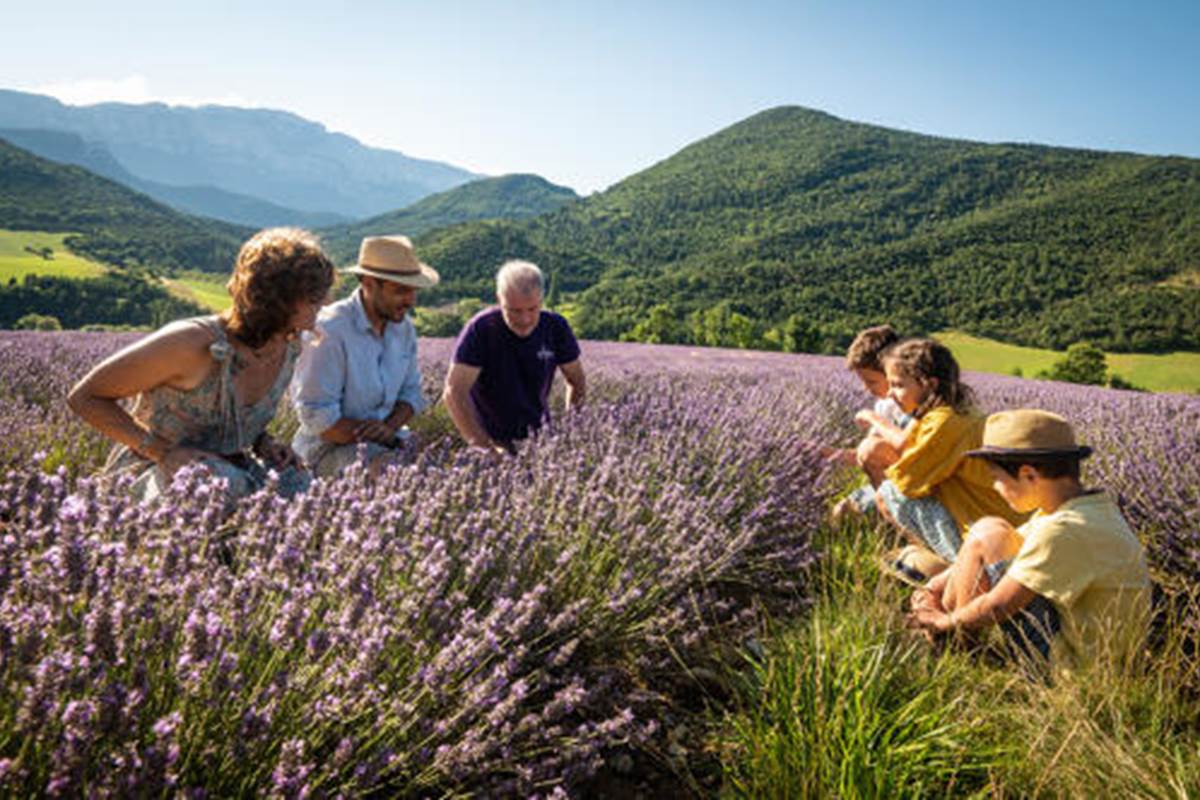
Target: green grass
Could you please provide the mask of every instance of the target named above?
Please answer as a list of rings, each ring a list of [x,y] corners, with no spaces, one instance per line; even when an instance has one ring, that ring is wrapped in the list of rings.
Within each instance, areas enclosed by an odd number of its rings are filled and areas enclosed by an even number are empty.
[[[716,720],[711,747],[722,759],[725,797],[1187,797],[1200,793],[1200,699],[1182,686],[1195,686],[1195,661],[1172,635],[1134,674],[1097,673],[1082,681],[1063,677],[1051,686],[1032,681],[992,652],[950,647],[939,653],[904,626],[908,589],[878,573],[875,557],[890,543],[871,525],[853,523],[818,534],[824,552],[815,607],[808,619],[783,625],[766,639],[765,659],[751,667],[736,693],[738,700]]]
[[[71,253],[63,243],[63,239],[73,234],[0,230],[0,284],[6,284],[12,278],[19,282],[27,275],[66,277],[95,277],[106,271],[106,266]],[[41,252],[44,248],[49,248],[51,257],[48,259],[26,250],[26,246]]]
[[[1040,370],[1047,369],[1065,354],[1045,349],[1016,346],[952,331],[945,331],[934,335],[948,346],[964,369],[995,373],[1011,374],[1018,367],[1026,377],[1032,377]],[[1136,386],[1154,391],[1200,392],[1200,353],[1188,352],[1176,352],[1167,354],[1107,354],[1109,369]]]
[[[229,277],[190,272],[164,281],[170,291],[177,296],[197,303],[214,312],[225,311],[232,303],[225,286]]]

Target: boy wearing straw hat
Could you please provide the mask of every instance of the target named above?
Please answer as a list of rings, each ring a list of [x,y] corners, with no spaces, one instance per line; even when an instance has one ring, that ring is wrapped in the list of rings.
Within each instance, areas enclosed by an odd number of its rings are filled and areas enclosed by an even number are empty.
[[[987,418],[982,447],[967,454],[987,462],[997,491],[1016,512],[1037,512],[1018,529],[998,518],[986,518],[974,524],[953,568],[935,578],[913,597],[912,623],[931,632],[970,630],[1000,622],[1010,640],[1024,653],[1063,668],[1083,667],[1101,660],[1121,665],[1137,651],[1145,636],[1149,618],[1150,582],[1144,550],[1111,498],[1101,492],[1085,490],[1080,481],[1080,463],[1092,450],[1077,444],[1072,427],[1063,418],[1045,411],[1027,409],[999,412]]]
[[[363,238],[357,264],[343,271],[359,276],[359,287],[349,297],[325,307],[318,318],[316,334],[309,338],[299,360],[293,381],[291,398],[300,423],[292,445],[316,475],[329,477],[364,455],[373,475],[393,459],[407,434],[406,423],[428,405],[421,392],[421,377],[417,362],[417,336],[408,312],[413,308],[418,290],[437,285],[438,272],[418,260],[409,239],[401,235]]]

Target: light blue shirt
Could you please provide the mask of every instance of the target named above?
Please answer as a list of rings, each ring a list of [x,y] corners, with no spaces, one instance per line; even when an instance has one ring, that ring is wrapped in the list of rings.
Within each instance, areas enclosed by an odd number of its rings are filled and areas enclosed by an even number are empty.
[[[319,438],[321,433],[343,418],[383,420],[391,413],[399,401],[407,402],[417,414],[428,405],[421,391],[421,376],[417,361],[417,339],[414,326],[408,316],[400,323],[386,322],[382,336],[375,333],[363,307],[360,287],[350,296],[323,309],[318,318],[315,334],[306,334],[291,386],[291,401],[301,424],[293,440],[293,449],[309,464],[315,463],[330,445]]]

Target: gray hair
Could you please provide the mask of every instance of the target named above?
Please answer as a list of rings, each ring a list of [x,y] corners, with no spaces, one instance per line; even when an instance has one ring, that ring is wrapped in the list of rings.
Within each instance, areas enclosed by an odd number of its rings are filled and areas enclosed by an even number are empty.
[[[522,296],[527,296],[536,293],[540,295],[544,294],[544,281],[543,274],[539,267],[529,261],[519,260],[510,260],[502,265],[497,274],[496,281],[497,295],[503,295],[511,290]]]

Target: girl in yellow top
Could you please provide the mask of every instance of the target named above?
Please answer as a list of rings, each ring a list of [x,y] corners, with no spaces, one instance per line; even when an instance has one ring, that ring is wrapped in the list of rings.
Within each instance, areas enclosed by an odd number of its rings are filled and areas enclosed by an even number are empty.
[[[929,548],[947,562],[953,562],[963,541],[963,533],[974,521],[987,516],[1000,516],[1018,525],[1025,517],[1013,511],[992,486],[992,479],[984,463],[966,457],[967,452],[981,445],[985,417],[975,408],[972,390],[960,380],[960,369],[948,348],[932,339],[909,339],[896,344],[882,355],[890,396],[904,412],[916,418],[899,459],[885,471],[886,478],[877,491],[877,503],[882,514],[896,524],[912,542]]]

